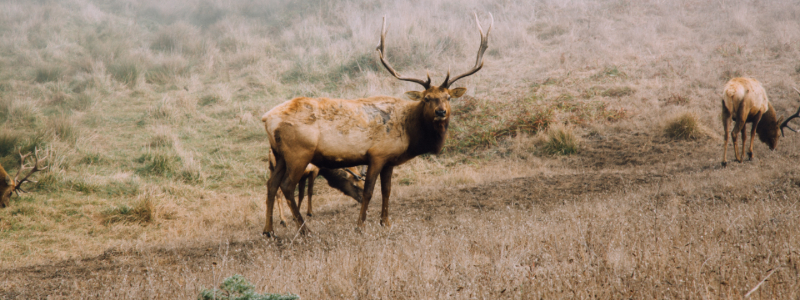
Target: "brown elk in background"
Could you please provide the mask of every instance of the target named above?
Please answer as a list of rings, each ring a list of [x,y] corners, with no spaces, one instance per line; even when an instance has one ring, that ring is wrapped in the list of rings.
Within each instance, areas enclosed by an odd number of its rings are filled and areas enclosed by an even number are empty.
[[[13,193],[25,192],[22,188],[22,184],[26,182],[34,182],[28,179],[34,173],[45,169],[48,167],[39,168],[39,164],[47,157],[39,159],[38,154],[38,149],[34,153],[34,166],[30,168],[30,172],[21,179],[18,178],[25,168],[25,160],[32,154],[20,155],[20,166],[14,178],[10,177],[2,166],[0,166],[0,208],[4,208],[10,205],[10,198]]]
[[[443,83],[439,86],[431,85],[430,75],[426,80],[401,77],[385,59],[384,39],[386,34],[385,17],[377,51],[384,67],[397,79],[421,84],[424,91],[410,91],[405,93],[412,101],[385,96],[377,96],[353,100],[303,97],[293,99],[273,108],[262,117],[272,150],[276,158],[275,169],[268,181],[266,223],[262,233],[268,236],[273,235],[272,220],[273,204],[279,187],[287,197],[289,205],[302,234],[308,230],[293,200],[293,191],[310,163],[323,168],[340,168],[361,165],[368,165],[360,215],[358,221],[359,227],[363,227],[377,177],[380,175],[382,196],[381,225],[390,226],[388,215],[388,203],[391,191],[391,179],[394,167],[422,154],[440,152],[447,136],[450,113],[450,99],[460,97],[466,92],[466,88],[449,88],[455,81],[475,73],[483,67],[483,55],[488,47],[488,36],[492,26],[484,34],[476,14],[475,17],[481,37],[475,66],[472,69],[451,79],[449,70]]]
[[[340,169],[333,169],[321,168],[309,163],[299,183],[299,191],[297,207],[300,208],[304,199],[304,192],[307,181],[308,183],[308,193],[307,216],[312,216],[312,198],[315,178],[321,174],[327,181],[330,186],[355,199],[358,203],[362,202],[364,175],[360,167],[352,167]],[[285,225],[286,220],[284,216],[282,204],[285,199],[280,191],[277,196],[277,208],[282,225]],[[274,154],[270,150],[269,161],[269,169],[271,173],[274,172],[275,160]]]
[[[754,79],[737,77],[732,79],[725,85],[722,95],[722,119],[725,137],[722,166],[727,166],[727,150],[730,133],[733,144],[736,162],[742,162],[744,157],[746,141],[746,123],[751,123],[750,143],[747,153],[750,160],[753,156],[753,142],[756,132],[761,140],[772,150],[776,149],[779,140],[783,133],[784,127],[796,132],[795,130],[788,126],[788,122],[800,114],[800,110],[784,121],[782,117],[778,119],[774,109],[768,98],[766,93],[760,82]],[[737,140],[739,131],[742,135],[742,149],[740,153],[737,148]],[[735,121],[734,130],[730,131],[731,120]]]

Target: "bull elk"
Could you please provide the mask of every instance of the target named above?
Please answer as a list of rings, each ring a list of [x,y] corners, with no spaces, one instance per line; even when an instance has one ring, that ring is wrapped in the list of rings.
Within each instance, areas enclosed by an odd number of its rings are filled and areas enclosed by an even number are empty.
[[[754,79],[737,77],[732,79],[725,85],[722,95],[722,120],[725,134],[722,167],[727,166],[727,152],[730,133],[733,144],[736,162],[742,162],[745,154],[746,136],[746,123],[751,123],[750,142],[747,152],[749,161],[753,156],[753,140],[757,132],[760,140],[766,144],[770,150],[776,149],[779,140],[783,135],[783,128],[788,128],[793,131],[798,132],[788,126],[788,122],[800,115],[800,108],[796,113],[785,120],[778,118],[776,113],[768,98],[766,93],[760,82]],[[742,133],[742,149],[740,153],[737,148],[738,132]],[[735,121],[734,130],[730,131],[731,120]]]
[[[488,46],[488,38],[492,25],[484,32],[475,13],[475,18],[481,38],[475,65],[469,71],[451,78],[449,70],[443,83],[439,86],[432,85],[430,76],[425,80],[400,76],[386,60],[385,49],[386,21],[384,16],[379,45],[376,50],[383,66],[398,80],[417,83],[424,87],[424,91],[409,91],[404,94],[413,101],[386,96],[376,96],[354,100],[298,97],[279,105],[262,115],[271,148],[276,158],[275,170],[268,180],[266,223],[262,233],[268,236],[273,235],[272,218],[274,200],[279,187],[283,192],[302,234],[306,234],[308,230],[293,200],[293,191],[309,163],[326,168],[338,168],[368,165],[358,226],[363,227],[377,177],[380,175],[382,200],[381,225],[389,227],[388,209],[393,168],[421,154],[440,152],[447,136],[450,114],[450,99],[462,96],[466,91],[466,87],[449,88],[458,80],[476,73],[483,67],[483,55]]]
[[[13,193],[26,192],[22,188],[22,184],[26,182],[35,182],[28,179],[34,173],[46,169],[47,167],[40,168],[39,164],[47,158],[45,157],[39,160],[38,153],[38,149],[33,152],[34,158],[34,166],[30,168],[30,172],[21,179],[18,178],[25,168],[25,160],[32,154],[30,153],[23,155],[20,152],[20,166],[16,174],[13,179],[7,174],[4,168],[0,165],[0,208],[4,208],[10,205],[10,198]]]
[[[311,217],[313,212],[312,205],[312,199],[314,183],[316,177],[322,175],[330,186],[355,199],[358,203],[362,203],[364,174],[361,172],[360,167],[352,167],[340,169],[334,169],[320,168],[310,163],[306,168],[302,178],[299,182],[298,204],[298,208],[302,205],[306,183],[308,183],[308,193],[307,216]],[[286,220],[283,213],[282,200],[282,193],[278,192],[277,208],[282,225],[285,225]],[[274,154],[270,150],[269,161],[269,168],[270,172],[274,172],[275,160]]]

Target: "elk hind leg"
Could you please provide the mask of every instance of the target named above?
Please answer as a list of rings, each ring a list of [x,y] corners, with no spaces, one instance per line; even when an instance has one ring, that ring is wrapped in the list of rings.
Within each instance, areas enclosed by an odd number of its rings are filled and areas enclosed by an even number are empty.
[[[294,217],[297,224],[300,228],[300,233],[304,235],[308,233],[309,231],[302,217],[299,212],[299,209],[294,198],[294,191],[298,183],[304,174],[305,169],[311,158],[307,159],[298,159],[291,162],[287,160],[286,165],[286,173],[280,187],[287,200],[287,203]]]
[[[724,132],[724,139],[723,156],[721,166],[726,167],[727,165],[727,152],[729,140],[731,134],[730,130],[731,120],[731,115],[728,111],[723,102],[723,111],[722,116]]]
[[[268,189],[266,201],[267,210],[266,211],[266,223],[262,233],[268,237],[273,235],[272,217],[274,206],[274,204],[280,184],[285,176],[286,167],[285,161],[281,158],[276,159],[276,164],[270,175],[270,177],[267,182],[267,189]]]

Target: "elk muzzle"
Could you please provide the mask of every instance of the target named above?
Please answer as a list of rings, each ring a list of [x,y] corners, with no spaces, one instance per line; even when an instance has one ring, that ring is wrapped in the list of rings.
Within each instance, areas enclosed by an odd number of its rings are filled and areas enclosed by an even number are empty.
[[[436,110],[435,113],[436,116],[442,118],[446,116],[447,111],[442,109],[438,109],[440,110]]]

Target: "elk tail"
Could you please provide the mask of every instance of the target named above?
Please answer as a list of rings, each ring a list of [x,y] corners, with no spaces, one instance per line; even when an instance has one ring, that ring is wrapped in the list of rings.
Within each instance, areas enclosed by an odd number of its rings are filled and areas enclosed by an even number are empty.
[[[360,203],[362,202],[363,192],[363,188],[359,187],[349,180],[346,172],[341,169],[332,169],[321,167],[319,167],[320,171],[319,174],[327,180],[329,186],[340,191]]]

